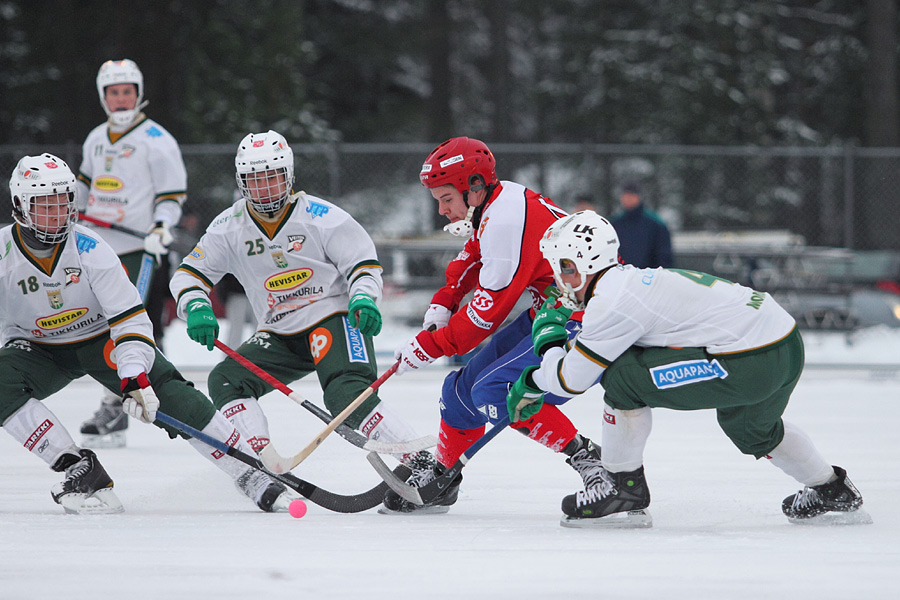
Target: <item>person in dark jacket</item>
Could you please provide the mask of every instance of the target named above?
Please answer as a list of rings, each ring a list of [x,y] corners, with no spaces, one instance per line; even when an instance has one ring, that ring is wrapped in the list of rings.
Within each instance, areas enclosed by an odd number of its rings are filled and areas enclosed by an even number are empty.
[[[624,185],[620,201],[623,211],[613,216],[610,220],[618,235],[621,243],[619,250],[622,260],[627,264],[633,264],[639,268],[674,267],[670,233],[667,226],[655,212],[645,208],[641,198],[638,185],[631,181]]]

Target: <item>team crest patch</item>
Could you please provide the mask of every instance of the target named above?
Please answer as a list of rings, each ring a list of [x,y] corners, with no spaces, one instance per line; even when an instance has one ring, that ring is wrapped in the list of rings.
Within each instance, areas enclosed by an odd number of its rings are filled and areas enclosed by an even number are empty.
[[[682,386],[718,378],[723,379],[729,375],[716,359],[710,361],[697,359],[699,360],[683,361],[649,369],[654,383],[658,389],[664,389]]]
[[[49,291],[47,291],[49,301],[51,308],[56,309],[62,308],[63,305],[63,301],[61,293],[59,290],[55,290]]]
[[[270,253],[275,263],[276,267],[280,268],[284,268],[288,267],[288,263],[285,258],[283,251],[279,248],[278,250],[274,250]]]

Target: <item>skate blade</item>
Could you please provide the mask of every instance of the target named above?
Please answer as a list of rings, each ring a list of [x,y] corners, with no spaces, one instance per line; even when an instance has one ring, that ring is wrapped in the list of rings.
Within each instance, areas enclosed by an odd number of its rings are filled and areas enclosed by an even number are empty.
[[[620,513],[616,513],[602,517],[596,518],[580,518],[567,516],[563,516],[560,521],[560,525],[564,527],[573,528],[619,529],[636,528],[652,528],[652,517],[646,509],[641,509]]]
[[[836,511],[828,512],[809,518],[788,518],[789,522],[794,524],[808,526],[832,526],[872,524],[873,521],[869,513],[858,508],[857,510],[849,512],[838,512]]]
[[[66,514],[92,515],[93,514],[114,514],[124,512],[124,507],[111,487],[95,492],[91,495],[75,493],[67,494],[59,498],[59,503],[64,509]]]
[[[82,447],[94,449],[103,449],[122,448],[126,447],[126,439],[125,430],[113,432],[106,434],[82,434]]]
[[[385,515],[408,516],[443,514],[449,512],[451,506],[433,506],[423,507],[410,512],[394,511],[382,505],[376,513]]]

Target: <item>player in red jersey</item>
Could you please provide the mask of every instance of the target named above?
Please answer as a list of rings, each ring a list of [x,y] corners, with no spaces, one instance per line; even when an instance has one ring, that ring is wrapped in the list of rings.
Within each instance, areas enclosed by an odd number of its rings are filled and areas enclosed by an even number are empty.
[[[462,368],[449,374],[444,381],[440,403],[441,419],[436,464],[413,472],[409,483],[422,486],[451,466],[470,445],[483,435],[487,421],[495,423],[506,416],[506,393],[526,366],[539,364],[531,338],[533,313],[546,300],[546,289],[554,283],[552,269],[540,253],[538,241],[549,226],[566,213],[547,198],[515,182],[497,180],[494,155],[482,141],[459,136],[440,144],[425,160],[419,178],[438,203],[439,213],[451,221],[444,230],[468,239],[462,251],[446,268],[446,285],[436,292],[425,315],[422,331],[397,350],[395,357],[401,361],[397,374],[424,367],[443,356],[465,355],[490,336],[490,341]],[[531,418],[515,424],[523,433],[557,452],[563,451],[588,488],[600,471],[599,450],[554,406],[566,399],[548,395],[541,410]],[[384,499],[387,512],[447,512],[457,497],[461,475],[445,493],[424,508],[406,501],[390,490]],[[531,295],[532,305],[505,327],[501,325],[525,291]],[[469,292],[474,294],[467,304],[459,306]],[[570,321],[571,334],[581,324]]]

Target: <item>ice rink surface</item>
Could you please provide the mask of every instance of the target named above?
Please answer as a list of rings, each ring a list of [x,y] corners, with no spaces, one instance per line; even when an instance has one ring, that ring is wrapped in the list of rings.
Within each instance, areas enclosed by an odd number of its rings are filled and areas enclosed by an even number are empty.
[[[127,511],[121,515],[68,516],[50,499],[49,488],[61,478],[3,433],[0,438],[0,598],[134,599],[229,598],[663,598],[667,599],[896,598],[895,573],[900,561],[900,379],[897,374],[810,368],[805,374],[784,416],[807,431],[827,459],[847,469],[875,523],[861,526],[817,527],[790,525],[780,512],[781,499],[802,487],[771,465],[740,454],[717,427],[713,411],[687,413],[657,410],[644,459],[655,526],[647,530],[578,530],[559,527],[561,497],[580,488],[580,477],[557,455],[511,430],[501,434],[468,463],[459,502],[446,515],[384,516],[374,510],[352,515],[334,514],[310,503],[308,514],[298,521],[286,514],[264,514],[235,490],[231,482],[183,441],[173,441],[157,428],[132,421],[127,448],[97,451]],[[347,494],[363,492],[380,482],[361,451],[333,434],[295,473],[327,490]],[[437,432],[439,387],[448,365],[387,380],[381,395],[405,413],[421,435]],[[299,451],[325,425],[276,391],[262,399],[275,445],[283,455]],[[97,409],[100,387],[83,378],[46,402],[78,440],[79,423]],[[599,441],[602,405],[599,387],[563,408],[584,434]],[[321,394],[314,378],[291,384],[302,395],[320,404]],[[205,371],[184,370],[205,391]],[[189,362],[174,349],[170,355],[176,364]],[[206,350],[188,347],[191,358]]]

